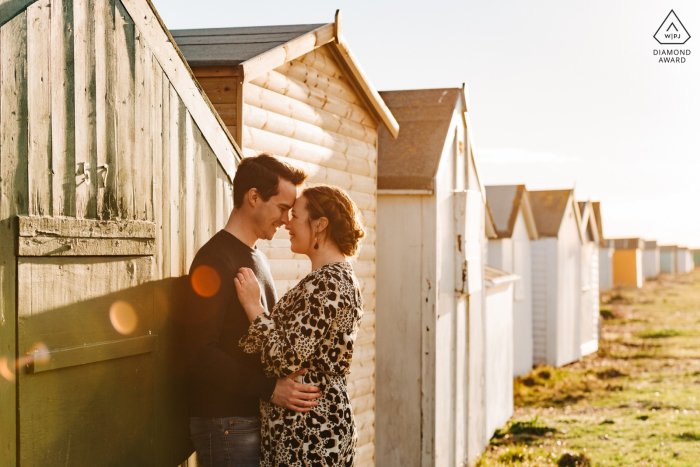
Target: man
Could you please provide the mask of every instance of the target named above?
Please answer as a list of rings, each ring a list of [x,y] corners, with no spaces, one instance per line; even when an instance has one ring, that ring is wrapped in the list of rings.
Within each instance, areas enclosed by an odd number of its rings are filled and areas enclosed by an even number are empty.
[[[316,387],[297,383],[290,377],[281,379],[267,378],[262,371],[261,355],[244,353],[237,343],[249,328],[249,322],[237,296],[233,280],[242,266],[253,270],[261,286],[263,306],[271,313],[277,298],[267,259],[255,246],[258,239],[271,240],[279,228],[289,221],[289,214],[307,174],[269,155],[245,158],[239,165],[234,180],[234,208],[224,229],[216,234],[199,250],[191,266],[187,310],[187,331],[188,381],[190,401],[190,434],[200,465],[217,466],[258,467],[260,452],[260,399],[270,400],[276,405],[300,412],[310,411],[320,394]]]

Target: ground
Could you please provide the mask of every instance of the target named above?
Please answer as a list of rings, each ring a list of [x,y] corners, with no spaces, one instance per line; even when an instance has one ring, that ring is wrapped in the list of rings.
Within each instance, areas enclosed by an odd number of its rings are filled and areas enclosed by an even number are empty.
[[[620,289],[601,294],[602,338],[598,352],[564,368],[537,367],[527,376],[515,380],[515,413],[508,425],[497,432],[478,464],[482,467],[501,465],[542,466],[700,466],[700,268],[692,273],[674,276],[662,276],[656,280],[646,282],[642,290]]]

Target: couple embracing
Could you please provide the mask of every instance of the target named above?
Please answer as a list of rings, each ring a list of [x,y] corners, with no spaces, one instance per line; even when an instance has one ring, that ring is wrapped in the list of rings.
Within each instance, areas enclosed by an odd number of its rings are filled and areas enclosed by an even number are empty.
[[[242,160],[234,179],[234,208],[225,228],[212,237],[198,252],[191,266],[187,308],[187,344],[191,439],[196,450],[199,465],[208,467],[289,466],[353,466],[357,436],[346,380],[351,363],[354,343],[363,313],[359,284],[348,259],[356,254],[364,233],[358,209],[343,190],[328,185],[301,189],[307,174],[272,156],[264,154]],[[255,246],[258,239],[271,240],[282,225],[289,231],[292,252],[305,255],[311,260],[312,271],[278,301],[267,259]]]

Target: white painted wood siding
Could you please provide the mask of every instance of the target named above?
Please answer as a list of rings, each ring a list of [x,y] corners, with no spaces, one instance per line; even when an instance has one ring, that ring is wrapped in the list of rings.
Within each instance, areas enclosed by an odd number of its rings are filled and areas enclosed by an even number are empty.
[[[610,290],[613,286],[613,255],[614,249],[610,248],[600,248],[599,253],[599,290]]]
[[[647,249],[643,250],[642,266],[644,279],[653,278],[658,276],[660,272],[660,253],[658,248],[656,249]]]

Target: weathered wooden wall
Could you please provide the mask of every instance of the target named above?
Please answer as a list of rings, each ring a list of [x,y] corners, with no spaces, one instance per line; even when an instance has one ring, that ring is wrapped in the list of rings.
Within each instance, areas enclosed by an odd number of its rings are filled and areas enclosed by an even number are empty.
[[[164,69],[187,70],[183,63],[162,64],[127,11],[145,7],[139,18],[155,30],[160,28],[146,2],[110,0],[38,0],[0,29],[0,232],[0,356],[11,360],[28,349],[16,348],[16,281],[17,261],[14,245],[17,215],[46,216],[110,220],[146,220],[156,223],[154,281],[186,274],[196,250],[224,225],[232,206],[232,183],[180,96]],[[0,465],[15,465],[16,448],[16,387],[11,378],[0,378]]]
[[[349,384],[350,395],[359,433],[357,465],[374,465],[375,311],[375,262],[377,123],[364,101],[350,83],[348,75],[328,48],[324,46],[237,86],[238,69],[197,67],[193,71],[232,134],[240,134],[244,157],[266,152],[286,158],[309,173],[308,184],[326,183],[344,188],[362,211],[368,231],[358,257],[352,265],[361,284],[364,301],[364,314],[354,353]],[[286,230],[281,230],[273,241],[258,243],[259,248],[268,256],[277,290],[280,296],[311,271],[310,263],[304,256],[291,253]]]

